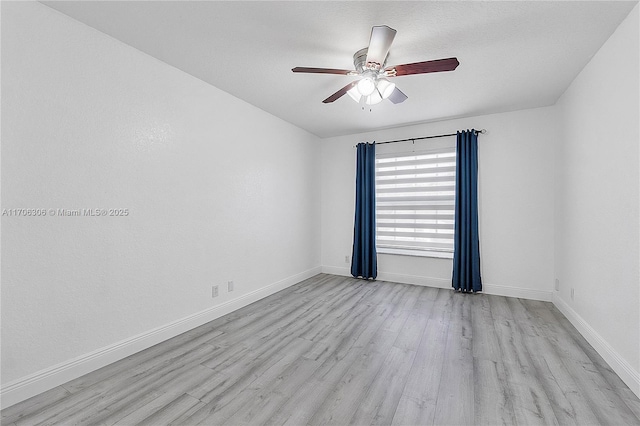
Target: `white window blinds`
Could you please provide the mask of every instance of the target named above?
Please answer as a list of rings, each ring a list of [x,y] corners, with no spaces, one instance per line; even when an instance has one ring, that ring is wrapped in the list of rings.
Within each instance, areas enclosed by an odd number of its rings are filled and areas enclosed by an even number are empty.
[[[420,152],[384,154],[376,155],[376,241],[378,249],[390,249],[430,252],[453,253],[456,154],[455,146]]]

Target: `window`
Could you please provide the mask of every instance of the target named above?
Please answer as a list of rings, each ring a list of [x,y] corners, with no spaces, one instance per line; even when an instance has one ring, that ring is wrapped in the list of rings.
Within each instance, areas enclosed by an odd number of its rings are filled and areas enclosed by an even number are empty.
[[[455,146],[420,152],[381,154],[376,155],[376,244],[378,252],[439,257],[453,257],[456,152]]]

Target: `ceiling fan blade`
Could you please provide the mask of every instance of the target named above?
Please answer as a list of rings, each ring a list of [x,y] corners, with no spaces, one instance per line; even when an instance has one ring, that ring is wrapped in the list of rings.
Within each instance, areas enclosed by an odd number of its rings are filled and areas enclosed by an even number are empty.
[[[403,102],[408,98],[401,90],[396,87],[389,97],[388,99],[393,103],[396,104]]]
[[[451,71],[455,70],[459,64],[459,63],[456,57],[451,58],[427,61],[408,64],[398,65],[392,67],[388,67],[385,71],[391,71],[395,70],[395,75],[388,75],[391,76],[402,76],[406,75],[430,73],[436,72]]]
[[[298,67],[292,68],[292,72],[297,73],[311,73],[330,74],[349,75],[356,72],[354,71],[338,69],[320,68]]]
[[[347,93],[347,91],[354,87],[357,83],[359,81],[355,81],[350,83],[327,98],[321,102],[325,103],[329,103],[333,102],[341,97]]]
[[[388,54],[388,53],[397,31],[387,26],[374,26],[372,29],[370,40],[367,52],[366,63],[367,64],[371,63],[378,64],[378,69],[382,67]]]

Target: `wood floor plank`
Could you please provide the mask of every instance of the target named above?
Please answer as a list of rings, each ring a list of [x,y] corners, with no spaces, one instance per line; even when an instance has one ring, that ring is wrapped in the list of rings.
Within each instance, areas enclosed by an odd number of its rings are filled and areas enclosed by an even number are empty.
[[[513,399],[507,384],[506,373],[502,362],[499,344],[491,313],[489,299],[486,295],[478,294],[473,297],[471,317],[472,325],[472,347],[474,382],[474,419],[479,424],[491,424],[512,425],[516,423],[515,413],[513,405]]]
[[[375,293],[380,287],[389,288],[384,283],[380,282],[375,283],[363,282],[359,282],[355,285],[351,285],[345,294],[354,296],[341,299],[327,305],[328,307],[307,332],[303,333],[301,337],[317,342],[335,340],[327,336],[337,336],[341,329],[341,325],[353,317],[354,313],[358,313],[365,309],[367,305],[371,304],[369,297]],[[398,294],[400,289],[394,287],[393,291]],[[368,301],[370,303],[363,303]]]
[[[7,408],[2,411],[1,424],[11,424],[18,421],[24,417],[32,415],[40,411],[45,407],[53,406],[57,404],[62,400],[72,394],[62,386],[58,386],[48,391],[33,397]]]
[[[288,321],[291,322],[296,318],[303,317],[313,311],[314,307],[321,306],[322,299],[317,299],[309,303],[294,303],[281,306],[279,311],[275,311],[267,312],[263,315],[258,316],[250,321],[238,321],[242,326],[231,323],[220,328],[225,334],[211,339],[211,343],[218,346],[231,345],[241,342],[255,341],[261,335],[277,329],[283,325]]]
[[[44,407],[40,410],[22,418],[18,423],[28,425],[36,424],[42,422],[46,424],[54,424],[62,421],[72,414],[75,415],[81,412],[93,412],[103,401],[114,399],[121,395],[126,395],[127,397],[143,388],[151,389],[159,383],[173,379],[188,369],[188,364],[196,363],[208,354],[212,347],[204,342],[185,352],[173,353],[173,356],[156,365],[155,368],[146,368],[139,372],[126,370],[109,379],[97,383],[79,392],[73,393],[61,400],[59,404],[55,404]]]
[[[564,350],[545,337],[545,333],[543,329],[548,327],[548,324],[538,323],[538,330],[534,333],[537,337],[532,337],[524,341],[525,346],[531,355],[531,363],[535,370],[538,381],[545,391],[555,415],[560,424],[599,424],[598,420],[585,396],[583,391],[572,376],[563,365],[561,354]],[[536,327],[536,321],[532,321],[533,317],[520,300],[509,300],[508,302],[512,305],[514,316],[520,323],[527,324],[531,327]],[[565,345],[572,343],[568,340]]]
[[[225,416],[229,414],[225,408],[232,398],[241,393],[252,381],[246,374],[241,374],[241,379],[231,383],[231,387],[213,390],[210,395],[206,395],[202,400],[208,402],[207,406],[196,413],[190,421],[196,423],[219,423],[225,420]],[[341,325],[342,327],[334,330],[341,338],[333,338],[330,343],[336,343],[327,353],[339,358],[344,356],[344,352],[349,343],[353,344],[350,339],[359,330],[359,326],[367,319],[365,312],[375,309],[374,305],[358,304],[351,310],[349,315]],[[295,332],[291,336],[303,336],[305,332],[311,325],[305,322],[302,327],[298,326]],[[367,290],[379,289],[380,285],[376,283],[371,285]],[[288,343],[282,341],[282,336],[280,336],[279,345]],[[385,286],[386,292],[390,292],[391,288]],[[330,305],[326,309],[333,309]]]
[[[410,290],[410,295],[413,303],[410,299],[400,304],[399,314],[394,312],[390,317],[391,326],[384,329],[392,332],[397,330],[398,336],[374,379],[372,383],[367,386],[367,393],[358,406],[350,420],[351,424],[391,424],[404,389],[418,349],[422,341],[431,311],[439,290],[431,288],[419,288]]]
[[[500,362],[487,359],[473,357],[473,362],[474,384],[474,423],[479,424],[512,425],[517,424],[515,412],[513,405],[513,400],[506,382],[506,373],[504,368]]]
[[[228,344],[236,343],[253,331],[269,324],[273,321],[283,317],[289,312],[306,305],[310,302],[322,301],[324,296],[337,297],[342,296],[344,277],[323,276],[317,285],[300,283],[294,287],[310,287],[300,298],[295,290],[284,295],[278,293],[230,314],[231,320],[225,320],[226,316],[221,318],[222,324],[215,328],[234,340]],[[216,344],[220,345],[227,342],[222,339],[217,339]]]
[[[398,333],[398,337],[394,343],[394,346],[405,351],[416,351],[421,341],[424,330],[428,321],[428,315],[422,312],[412,311],[408,311],[410,313],[402,328]]]
[[[571,376],[575,378],[576,385],[580,389],[594,414],[601,423],[609,422],[613,424],[629,424],[637,417],[610,384],[595,364],[592,359],[570,335],[565,328],[552,320],[554,317],[549,304],[527,303],[518,299],[513,299],[508,302],[514,307],[512,310],[521,312],[521,318],[526,319],[526,323],[538,328],[546,340],[550,342],[551,349],[558,354],[564,367]],[[594,401],[606,402],[603,404],[593,404]]]
[[[448,290],[320,274],[220,318],[2,411],[2,424],[19,426],[52,425],[214,424],[249,425],[392,424],[396,425],[467,424],[487,425],[538,424],[640,424],[640,401],[562,314],[551,303],[484,295],[461,294]]]
[[[471,341],[472,337],[471,316],[470,308],[472,295],[459,293],[455,293],[453,299],[453,308],[450,320],[446,345],[446,351],[438,391],[434,421],[437,424],[472,424],[474,420],[474,392],[473,361]]]
[[[141,396],[134,394],[123,397],[116,396],[109,404],[93,412],[88,423],[106,425],[122,423],[123,419],[133,416],[137,419],[134,425],[161,410],[165,406],[157,406],[161,400],[167,404],[184,394],[188,390],[192,389],[215,376],[216,373],[201,365],[189,366],[185,367],[185,371],[173,379],[163,383],[157,383],[148,394]]]
[[[629,397],[623,396],[622,399],[632,412],[633,412],[637,419],[640,419],[640,401],[637,397],[633,396],[634,397]]]
[[[271,417],[290,395],[294,393],[320,365],[320,361],[310,360],[302,356],[310,346],[312,342],[299,338],[300,345],[289,350],[287,355],[240,393],[236,399],[217,413],[216,418],[227,424],[240,425],[263,424]]]
[[[506,298],[490,297],[490,304],[501,353],[502,353],[505,376],[509,387],[517,424],[559,424],[552,407],[550,400],[536,374],[526,343],[526,336],[519,328]]]
[[[238,387],[239,391],[233,398],[221,398],[215,401],[216,407],[213,416],[202,416],[202,414],[210,412],[210,407],[204,407],[204,413],[199,413],[197,416],[186,419],[190,422],[195,422],[197,418],[199,422],[221,424],[225,423],[235,424],[239,422],[228,420],[249,401],[252,404],[245,410],[243,410],[243,415],[255,408],[257,401],[261,398],[260,390],[272,382],[277,380],[297,360],[301,358],[299,354],[303,353],[311,347],[312,343],[304,339],[296,338],[287,345],[287,351],[273,363],[268,364],[266,369],[256,370],[255,379],[249,382],[242,388]]]
[[[246,343],[260,346],[269,341],[280,336],[283,332],[292,330],[299,335],[303,336],[301,325],[305,326],[305,332],[309,329],[311,325],[321,317],[326,321],[335,315],[335,311],[341,311],[339,324],[354,312],[354,305],[360,304],[360,301],[367,297],[369,291],[376,291],[373,285],[371,289],[366,290],[356,291],[360,294],[350,296],[348,303],[343,302],[339,299],[334,301],[327,301],[321,306],[331,307],[331,309],[321,308],[320,305],[313,305],[316,309],[309,307],[301,308],[297,314],[286,317],[275,326],[265,329],[253,336],[253,339],[247,339]]]
[[[179,420],[185,417],[188,417],[192,412],[197,411],[200,407],[205,405],[201,401],[186,394],[182,394],[170,402],[161,409],[138,423],[138,425],[145,426],[151,426],[169,424],[180,424]]]
[[[252,351],[247,352],[239,359],[224,370],[220,370],[224,378],[222,382],[206,382],[213,386],[208,389],[201,388],[203,392],[199,394],[191,394],[207,404],[207,407],[201,407],[204,412],[219,410],[231,401],[249,385],[258,378],[281,358],[284,351],[286,351],[297,338],[295,335],[289,335],[271,346]]]
[[[155,413],[159,411],[176,399],[177,395],[173,392],[168,392],[158,396],[147,403],[136,408],[127,413],[121,413],[118,419],[114,417],[103,422],[102,425],[113,425],[120,426],[137,425]],[[109,420],[114,421],[110,424]]]
[[[436,403],[439,395],[438,390],[446,355],[446,345],[454,293],[446,290],[439,290],[431,311],[407,381],[404,388],[392,421],[393,425],[420,424],[434,424]]]
[[[376,376],[368,387],[365,395],[357,406],[353,407],[353,416],[348,423],[355,424],[384,425],[391,425],[404,388],[416,354],[416,350],[411,350],[399,348],[393,345]]]
[[[404,325],[397,334],[381,327],[370,339],[366,349],[354,361],[338,383],[333,387],[333,391],[323,402],[308,422],[312,424],[348,424],[358,407],[365,402],[367,392],[383,367],[389,360],[388,354],[398,345],[401,352],[406,352],[417,348],[420,342],[423,330],[426,324],[426,315],[418,314],[411,309],[406,309],[407,304],[397,300],[383,324],[392,319],[404,319]],[[398,299],[404,299],[408,296],[418,298],[419,294],[407,292],[405,288],[398,296]],[[407,372],[411,364],[410,362],[406,368]],[[415,351],[411,356],[412,361]]]
[[[539,315],[542,319],[552,325],[553,329],[561,328],[562,333],[567,333],[561,338],[568,339],[577,345],[606,381],[609,387],[624,400],[626,404],[636,417],[640,418],[640,404],[637,403],[638,399],[630,389],[586,340],[562,313],[553,305],[534,301],[523,301],[523,303],[535,312],[539,313],[542,308],[544,315]]]
[[[170,389],[174,389],[180,386],[190,387],[204,379],[199,368],[198,360],[202,359],[208,351],[208,345],[204,344],[198,351],[191,352],[179,361],[167,364],[153,374],[146,375],[141,380],[126,382],[128,385],[91,398],[89,404],[81,402],[82,409],[78,411],[78,404],[71,410],[64,411],[46,419],[45,424],[91,424],[102,423],[113,417],[117,418],[132,411],[137,407],[145,404]]]
[[[134,375],[139,376],[154,370],[160,365],[183,355],[204,344],[214,336],[222,333],[205,327],[199,329],[199,333],[182,334],[160,345],[156,345],[129,357],[100,369],[90,374],[64,384],[64,388],[73,393],[87,389],[91,389],[95,385],[102,390],[110,383],[120,383],[120,379],[126,379]]]
[[[603,377],[593,367],[593,365],[580,363],[563,357],[563,365],[567,370],[575,379],[577,385],[581,389],[593,412],[601,424],[634,424],[637,420],[636,416],[629,408],[626,403],[609,388]]]
[[[287,401],[276,417],[272,417],[268,422],[293,425],[306,424],[316,413],[326,400],[331,400],[333,393],[345,374],[354,362],[361,357],[373,337],[391,312],[387,306],[372,304],[360,315],[355,324],[341,325],[346,329],[340,335],[338,343],[332,346],[331,355],[314,373],[308,382],[299,389],[297,394]],[[391,292],[390,286],[385,284],[380,287],[377,292],[382,298],[387,297]]]
[[[494,326],[490,303],[490,296],[479,294],[473,297],[472,312],[472,333],[473,337],[472,354],[474,358],[498,362],[502,357],[496,331]]]
[[[393,333],[399,333],[403,327],[407,319],[406,312],[410,312],[415,305],[422,290],[422,288],[417,286],[411,286],[407,285],[407,290],[396,303],[398,308],[393,311],[388,319],[383,326],[384,329]]]

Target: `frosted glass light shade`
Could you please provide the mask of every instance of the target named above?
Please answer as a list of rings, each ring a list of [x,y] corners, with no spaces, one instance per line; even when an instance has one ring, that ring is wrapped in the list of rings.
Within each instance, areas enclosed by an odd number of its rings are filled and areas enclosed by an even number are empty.
[[[366,97],[365,103],[368,105],[372,105],[380,103],[383,99],[380,95],[380,94],[378,90],[374,90],[370,95]]]
[[[375,82],[371,79],[367,77],[365,77],[360,80],[357,84],[357,88],[359,93],[363,96],[368,96],[372,94],[376,88]]]
[[[384,79],[379,79],[377,83],[377,88],[382,98],[382,99],[386,99],[392,94],[395,89],[396,85],[388,80],[383,78]]]
[[[362,95],[359,92],[357,88],[357,86],[355,86],[353,87],[347,91],[347,93],[355,102],[359,103],[361,99]]]

